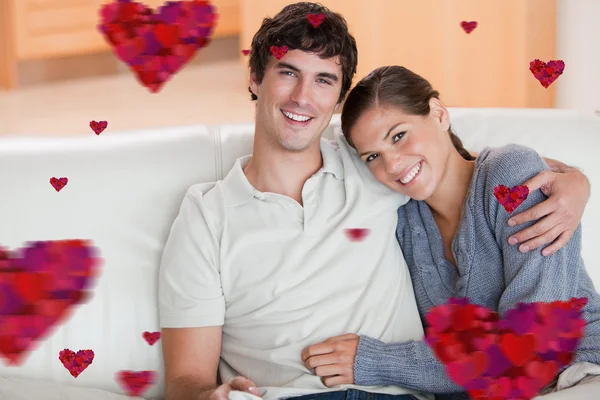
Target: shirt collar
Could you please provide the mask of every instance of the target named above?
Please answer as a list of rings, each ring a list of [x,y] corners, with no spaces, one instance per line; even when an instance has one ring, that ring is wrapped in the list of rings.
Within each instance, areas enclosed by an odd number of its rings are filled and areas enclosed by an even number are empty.
[[[253,187],[248,180],[243,171],[251,159],[252,155],[248,155],[237,159],[231,170],[223,180],[219,184],[223,193],[225,205],[229,207],[233,207],[244,203],[255,197],[262,197],[265,195]],[[320,148],[323,160],[323,166],[315,175],[321,173],[331,173],[338,179],[344,179],[343,166],[342,161],[334,144],[328,140],[321,138],[320,144]]]

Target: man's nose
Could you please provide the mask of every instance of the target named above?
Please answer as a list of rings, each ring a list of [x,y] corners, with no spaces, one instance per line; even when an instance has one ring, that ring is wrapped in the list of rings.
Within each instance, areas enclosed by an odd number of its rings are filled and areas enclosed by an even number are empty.
[[[312,96],[312,88],[309,81],[307,80],[300,79],[296,85],[292,93],[291,98],[294,102],[301,106],[306,106],[304,105],[310,104]]]

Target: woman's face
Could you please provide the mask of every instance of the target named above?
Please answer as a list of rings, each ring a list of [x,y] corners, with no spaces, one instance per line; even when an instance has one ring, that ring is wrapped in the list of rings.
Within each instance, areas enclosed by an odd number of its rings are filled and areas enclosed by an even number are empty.
[[[447,162],[453,148],[451,140],[447,132],[449,128],[449,119],[448,112],[436,98],[430,101],[431,113],[427,116],[409,115],[397,108],[389,107],[373,107],[363,114],[351,130],[351,138],[360,156],[377,179],[393,190],[407,195],[415,200],[426,200],[432,195],[445,174]]]

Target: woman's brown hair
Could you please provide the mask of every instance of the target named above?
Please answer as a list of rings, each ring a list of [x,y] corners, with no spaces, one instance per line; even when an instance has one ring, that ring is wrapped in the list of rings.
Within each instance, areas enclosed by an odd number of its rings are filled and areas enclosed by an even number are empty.
[[[427,116],[430,112],[429,102],[431,98],[439,99],[439,92],[435,90],[427,80],[415,73],[401,66],[384,66],[373,71],[359,82],[350,92],[343,107],[341,118],[341,125],[343,133],[350,146],[355,147],[350,136],[350,132],[360,116],[370,109],[377,106],[389,106],[397,108],[411,115]],[[450,126],[448,132],[450,136],[452,143],[462,157],[467,160],[476,160],[464,147],[461,140],[456,135]]]
[[[250,71],[255,73],[258,84],[262,83],[268,61],[271,56],[270,46],[288,46],[289,50],[296,49],[317,54],[324,59],[338,56],[342,69],[342,84],[338,103],[341,103],[351,86],[353,77],[356,72],[357,62],[357,47],[354,37],[349,33],[346,21],[341,14],[333,12],[319,3],[300,2],[285,6],[274,18],[264,18],[261,26],[254,36],[252,41],[249,62]],[[325,20],[315,29],[308,21],[307,14],[325,14]],[[258,97],[249,89],[252,101]]]

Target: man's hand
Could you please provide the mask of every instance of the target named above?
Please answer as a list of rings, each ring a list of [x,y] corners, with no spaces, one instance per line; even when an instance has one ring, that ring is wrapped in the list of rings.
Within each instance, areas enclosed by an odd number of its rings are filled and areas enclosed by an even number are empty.
[[[211,400],[228,400],[228,395],[230,391],[244,391],[260,397],[260,394],[257,388],[255,383],[248,379],[241,376],[237,376],[229,381],[228,383],[223,384],[215,389],[210,395],[208,399]]]
[[[545,256],[552,255],[561,248],[569,241],[580,222],[586,205],[590,196],[590,184],[584,174],[575,168],[567,167],[562,173],[543,171],[523,184],[527,186],[530,192],[539,189],[549,198],[528,210],[514,216],[507,221],[512,226],[540,219],[537,223],[517,233],[509,238],[509,244],[515,244],[522,243],[518,250],[525,252],[535,249],[541,246],[553,242],[541,252]],[[552,160],[545,159],[550,166]],[[552,170],[560,170],[557,166]]]
[[[359,336],[354,334],[346,334],[344,335],[332,337],[321,343],[309,346],[301,352],[301,357],[306,367],[310,369],[314,369],[315,375],[322,377],[322,381],[326,387],[331,387],[343,384],[354,384],[354,378],[353,372],[354,368],[354,363],[359,341]]]

